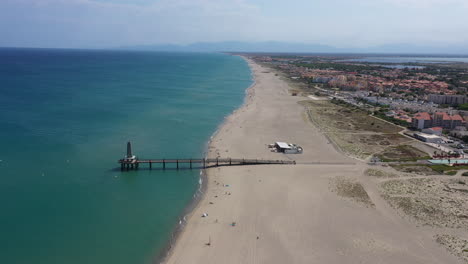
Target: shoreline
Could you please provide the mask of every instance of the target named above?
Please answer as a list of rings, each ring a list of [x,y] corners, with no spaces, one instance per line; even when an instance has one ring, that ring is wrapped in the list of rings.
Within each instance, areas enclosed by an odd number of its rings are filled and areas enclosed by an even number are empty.
[[[173,254],[179,240],[182,236],[184,232],[189,219],[200,206],[207,194],[207,190],[209,189],[209,183],[208,179],[210,174],[208,169],[201,169],[202,184],[199,189],[200,191],[200,195],[191,201],[190,205],[185,209],[183,214],[184,224],[179,224],[171,239],[171,242],[167,248],[159,258],[157,258],[157,263],[167,263]],[[225,117],[210,138],[206,145],[204,157],[213,158],[209,153],[214,144],[213,139],[218,136],[222,128],[226,126],[228,119],[247,106],[254,101],[255,91],[255,86],[257,85],[257,81],[253,67],[254,62],[242,55],[238,55],[228,54],[228,55],[241,57],[247,64],[251,72],[252,83],[249,87],[245,89],[245,95],[242,104]]]
[[[204,198],[208,189],[208,169],[200,169],[200,182],[199,187],[193,196],[193,198],[190,202],[184,209],[178,222],[175,227],[167,244],[154,259],[153,263],[166,263],[168,259],[171,255],[177,243],[187,224],[187,218],[191,215],[200,204],[200,203]],[[230,113],[224,117],[223,121],[218,125],[216,129],[205,144],[203,156],[209,158],[209,151],[213,138],[215,138],[221,129],[226,123],[227,119],[248,104],[252,94],[252,90],[256,83],[254,73],[247,58],[241,55],[226,54],[228,55],[241,57],[247,64],[249,68],[252,82],[244,91],[244,97],[242,103]]]
[[[187,224],[187,219],[191,214],[198,206],[203,199],[207,189],[207,176],[206,169],[200,169],[200,170],[199,187],[194,194],[193,197],[189,203],[183,210],[178,222],[175,226],[172,231],[168,242],[153,259],[152,263],[165,263],[167,259],[170,255],[184,229]]]
[[[187,218],[187,222],[164,261],[169,264],[184,263],[364,263],[460,263],[434,241],[431,232],[422,232],[409,222],[398,216],[395,210],[385,203],[372,179],[365,176],[367,164],[346,156],[335,148],[318,128],[303,118],[304,107],[297,102],[307,99],[289,95],[290,86],[270,70],[246,58],[255,80],[246,97],[245,103],[226,118],[209,142],[208,157],[231,155],[235,157],[278,159],[287,158],[298,161],[298,165],[264,165],[209,168],[206,172],[206,192]],[[298,144],[305,149],[301,155],[273,153],[268,150],[267,145],[276,141],[284,141]],[[357,183],[364,190],[363,203],[353,197],[354,193],[339,193],[336,188]]]

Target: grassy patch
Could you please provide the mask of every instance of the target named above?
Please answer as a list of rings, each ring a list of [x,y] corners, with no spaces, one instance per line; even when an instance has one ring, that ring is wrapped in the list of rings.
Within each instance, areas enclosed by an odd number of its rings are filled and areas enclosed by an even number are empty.
[[[458,166],[451,166],[440,164],[436,164],[438,165],[426,165],[435,171],[440,172],[438,173],[443,173],[449,171],[455,171],[455,172],[459,170],[466,170],[468,169],[468,165]]]
[[[468,249],[465,248],[468,246],[468,241],[462,238],[456,236],[444,234],[439,234],[435,236],[436,242],[444,246],[449,252],[463,260],[466,263],[468,263]]]
[[[400,146],[395,146],[387,148],[386,150],[378,155],[377,156],[379,157],[381,161],[388,162],[396,162],[394,161],[400,162],[415,161],[419,160],[430,159],[431,157],[427,155],[428,154],[412,146],[408,145],[398,145]]]
[[[301,104],[305,106],[308,119],[314,124],[336,144],[342,151],[351,156],[364,159],[375,153],[383,152],[387,146],[399,145],[408,142],[408,139],[398,134],[401,128],[373,117],[366,112],[354,106],[348,104],[338,103],[335,99],[335,102],[327,101],[302,101]]]
[[[361,203],[368,207],[374,207],[375,205],[371,200],[363,186],[358,182],[354,179],[351,179],[343,177],[337,177],[331,180],[332,185],[331,190],[335,192],[342,197],[349,198],[353,200]]]
[[[379,178],[395,178],[399,176],[393,173],[380,170],[376,169],[367,169],[365,172],[366,175],[369,176]]]
[[[440,174],[441,172],[435,170],[428,165],[424,164],[401,164],[399,165],[392,165],[390,166],[399,171],[409,173],[413,173],[423,175],[431,175]]]
[[[404,172],[421,174],[425,175],[429,175],[437,173],[437,174],[454,175],[460,170],[468,170],[468,165],[460,166],[450,166],[442,164],[433,164],[435,165],[427,164],[400,164],[398,165],[392,165],[390,166],[397,170]],[[466,175],[463,176],[468,176],[468,174]]]
[[[406,215],[410,216],[419,222],[426,225],[442,227],[459,228],[468,226],[468,209],[465,205],[468,200],[468,195],[465,182],[460,183],[458,179],[451,179],[447,177],[441,177],[439,178],[417,178],[401,180],[397,179],[384,182],[380,185],[383,191],[382,197],[388,201],[392,207],[402,210]]]
[[[368,115],[367,112],[353,106],[336,104],[331,101],[322,102],[318,101],[306,101],[301,103],[308,107],[314,117],[318,119],[323,127],[335,130],[370,132],[383,133],[398,133],[402,129],[394,125]]]

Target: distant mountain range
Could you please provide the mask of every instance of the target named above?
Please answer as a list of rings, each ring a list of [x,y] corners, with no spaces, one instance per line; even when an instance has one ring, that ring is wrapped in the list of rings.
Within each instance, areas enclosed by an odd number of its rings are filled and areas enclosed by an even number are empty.
[[[279,42],[233,42],[200,42],[187,45],[174,45],[170,44],[162,45],[147,45],[120,47],[119,49],[158,51],[201,52],[256,52],[271,53],[275,52],[286,53],[377,53],[410,54],[468,54],[468,45],[464,46],[456,46],[454,45],[442,47],[428,46],[421,46],[406,44],[396,44],[377,46],[369,48],[337,48],[332,46],[317,44],[307,44]]]

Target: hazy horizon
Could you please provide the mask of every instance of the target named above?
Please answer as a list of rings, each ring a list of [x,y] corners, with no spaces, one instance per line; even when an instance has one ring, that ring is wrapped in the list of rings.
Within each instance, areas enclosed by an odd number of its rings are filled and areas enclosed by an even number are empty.
[[[253,43],[271,42],[290,43],[297,45],[321,45],[344,51],[372,49],[376,47],[389,46],[393,52],[408,52],[405,48],[427,47],[442,53],[458,50],[468,54],[468,16],[464,15],[468,12],[468,0],[335,0],[323,1],[291,0],[286,3],[276,0],[90,0],[3,0],[0,5],[0,47],[72,48],[110,48],[151,45],[189,45],[202,42],[207,43],[234,42]]]

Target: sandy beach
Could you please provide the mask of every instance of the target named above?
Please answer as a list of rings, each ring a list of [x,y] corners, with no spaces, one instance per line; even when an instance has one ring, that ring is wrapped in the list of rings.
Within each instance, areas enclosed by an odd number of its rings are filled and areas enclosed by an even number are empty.
[[[364,173],[369,168],[367,164],[343,154],[305,117],[303,105],[297,103],[311,98],[290,96],[288,84],[270,70],[248,60],[256,81],[248,91],[245,104],[226,119],[224,124],[213,138],[209,147],[209,157],[276,159],[297,160],[297,165],[265,165],[211,168],[207,170],[207,187],[205,195],[188,218],[187,224],[165,262],[170,264],[195,263],[440,263],[463,263],[435,242],[433,229],[427,228],[416,228],[416,224],[401,217],[380,195],[375,181]],[[296,143],[304,148],[304,153],[299,155],[274,153],[266,146],[276,141]],[[205,212],[208,216],[202,217]]]

